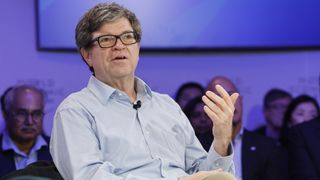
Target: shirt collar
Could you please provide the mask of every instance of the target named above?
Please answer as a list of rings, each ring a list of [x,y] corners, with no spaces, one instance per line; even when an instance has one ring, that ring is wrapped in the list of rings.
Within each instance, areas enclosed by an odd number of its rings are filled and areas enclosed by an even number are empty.
[[[142,96],[149,95],[147,96],[151,98],[152,97],[152,93],[151,89],[144,81],[137,77],[135,77],[135,85],[138,96],[138,97],[140,96]]]
[[[109,99],[122,93],[124,94],[125,93],[121,91],[112,87],[105,83],[99,80],[95,77],[92,74],[87,85],[87,86],[90,91],[103,103],[106,103]],[[140,97],[144,97],[146,95],[151,98],[152,96],[152,92],[150,88],[144,81],[137,77],[135,77],[135,85],[137,92],[137,96],[139,100]]]
[[[18,148],[14,143],[9,134],[7,130],[5,130],[3,134],[2,148],[4,151],[11,150],[12,150],[17,154],[24,156],[26,156],[26,154],[18,149]],[[34,152],[39,150],[43,146],[48,146],[47,142],[44,139],[40,134],[37,138],[35,143],[30,152],[31,155]]]

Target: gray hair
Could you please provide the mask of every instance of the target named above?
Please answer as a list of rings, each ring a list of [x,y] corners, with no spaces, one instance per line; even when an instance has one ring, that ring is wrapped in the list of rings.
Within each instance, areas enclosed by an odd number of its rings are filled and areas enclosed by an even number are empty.
[[[128,19],[134,31],[137,35],[137,41],[140,42],[142,34],[141,26],[139,21],[134,13],[122,6],[116,3],[100,3],[95,6],[88,11],[81,19],[78,23],[75,30],[75,34],[76,42],[78,50],[82,49],[80,48],[89,49],[91,44],[92,38],[92,33],[99,29],[103,24],[113,22],[123,17]]]
[[[15,98],[17,92],[20,91],[28,89],[38,93],[42,96],[43,102],[43,104],[45,99],[45,95],[44,91],[32,85],[15,85],[17,86],[12,86],[6,89],[2,95],[1,98],[1,107],[2,113],[6,115],[9,111],[13,106]]]

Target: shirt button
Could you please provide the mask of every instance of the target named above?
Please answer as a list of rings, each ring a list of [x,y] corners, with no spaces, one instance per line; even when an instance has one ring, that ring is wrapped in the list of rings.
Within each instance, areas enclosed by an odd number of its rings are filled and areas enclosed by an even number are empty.
[[[251,151],[255,151],[256,149],[256,147],[255,146],[251,146],[250,149]]]
[[[149,135],[151,133],[147,130],[145,130],[146,135]]]
[[[220,167],[221,165],[220,161],[217,160],[215,163],[216,168],[217,167]]]

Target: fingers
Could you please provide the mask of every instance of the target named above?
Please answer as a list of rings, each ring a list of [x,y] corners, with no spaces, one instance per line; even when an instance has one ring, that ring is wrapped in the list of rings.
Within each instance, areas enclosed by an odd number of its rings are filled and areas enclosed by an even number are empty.
[[[234,105],[239,97],[239,94],[237,93],[233,93],[230,97],[233,105]]]
[[[223,112],[220,107],[217,106],[216,103],[215,103],[206,96],[203,96],[202,98],[203,102],[207,105],[203,107],[205,108],[204,109],[207,114],[210,118],[212,116],[216,116],[220,117]],[[218,96],[214,94],[213,94],[212,96]],[[216,119],[216,117],[212,117],[215,119]],[[219,102],[222,103],[224,102]],[[216,101],[218,101],[217,99]]]
[[[236,101],[239,96],[239,93],[234,93],[230,96],[228,92],[220,85],[219,84],[215,86],[215,87],[217,91],[220,95],[225,101],[228,106],[232,106],[234,105]]]
[[[204,110],[205,112],[209,117],[213,123],[214,124],[213,120],[215,120],[222,119],[217,115],[218,114],[210,110],[208,106],[204,106]]]
[[[220,167],[219,169],[208,171],[200,171],[193,174],[192,175],[178,178],[178,180],[200,180],[209,176],[216,173],[223,172],[223,171]]]
[[[230,173],[226,172],[214,172],[216,173],[212,173],[208,176],[202,179],[203,180],[236,180],[236,177]]]
[[[218,106],[218,108],[222,109],[224,106],[228,106],[227,105],[224,99],[219,96],[216,94],[210,91],[208,91],[205,93],[205,97],[209,98],[207,99],[209,100],[205,101],[209,104],[205,104],[207,105],[211,108],[209,109],[213,109],[211,107],[212,104],[216,104],[214,105]],[[209,102],[213,102],[212,103],[208,103]]]
[[[220,96],[224,99],[225,102],[228,106],[233,105],[232,101],[228,93],[221,85],[216,85],[215,87]]]
[[[209,172],[223,172],[223,169],[221,168],[216,169]]]
[[[218,116],[220,117],[225,115],[225,113],[229,114],[233,114],[235,108],[234,105],[239,95],[238,93],[234,93],[233,95],[229,96],[229,95],[222,87],[218,85],[217,88],[218,92],[220,93],[221,97],[214,93],[210,91],[207,91],[205,95],[205,96],[202,97],[202,99],[206,106],[214,113]],[[212,114],[213,113],[209,113],[207,112],[209,111],[205,110],[208,115]]]
[[[225,110],[230,109],[233,113],[234,109],[234,105],[236,102],[239,96],[239,94],[238,93],[234,93],[230,96],[226,90],[220,85],[215,85],[216,89],[220,96],[210,91],[207,91],[205,95],[219,107],[220,109]],[[211,107],[210,105],[209,107]]]

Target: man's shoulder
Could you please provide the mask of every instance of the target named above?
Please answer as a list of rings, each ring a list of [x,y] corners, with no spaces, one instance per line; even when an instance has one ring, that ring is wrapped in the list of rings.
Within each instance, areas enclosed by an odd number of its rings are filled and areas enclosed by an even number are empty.
[[[151,91],[152,97],[158,98],[171,99],[173,99],[167,94],[154,91]]]
[[[167,94],[156,92],[152,91],[152,97],[153,101],[156,101],[160,103],[169,104],[174,105],[174,106],[178,104]]]
[[[0,135],[0,151],[2,152],[3,151],[2,148],[3,134],[3,132],[1,132]]]
[[[12,150],[4,151],[3,152],[2,145],[3,134],[1,134],[0,137],[0,169],[0,177],[1,177],[6,174],[14,170],[15,170],[14,158],[14,152]]]
[[[39,136],[43,136],[42,137],[46,142],[47,143],[49,144],[50,142],[50,136],[47,136],[46,134],[42,134]]]
[[[253,130],[253,132],[255,132],[261,135],[265,135],[266,127],[264,124],[263,126],[261,126]]]
[[[3,138],[4,136],[3,135],[3,131],[0,135],[0,163],[2,158],[3,159],[5,156],[10,156],[14,154],[10,153],[14,151],[10,150],[6,150],[4,151],[2,147]]]
[[[58,108],[58,110],[61,110],[71,108],[73,107],[74,108],[81,106],[83,105],[81,104],[92,103],[96,103],[92,100],[94,99],[94,95],[91,93],[90,92],[88,88],[83,88],[82,90],[75,92],[72,93],[67,96],[60,104]]]
[[[40,136],[44,139],[47,144],[46,146],[42,146],[37,152],[38,152],[38,160],[52,160],[51,154],[50,154],[49,150],[50,140],[50,136],[44,135],[46,134],[41,134]]]
[[[244,131],[243,148],[244,152],[250,154],[255,154],[254,157],[256,158],[255,161],[263,161],[262,163],[265,161],[274,161],[278,158],[285,160],[286,160],[286,150],[279,142],[274,139],[264,136],[261,135],[257,133],[248,131]]]
[[[276,140],[269,137],[264,136],[254,131],[244,130],[244,140],[252,143],[269,148],[273,148],[274,147],[279,146],[279,144]]]

